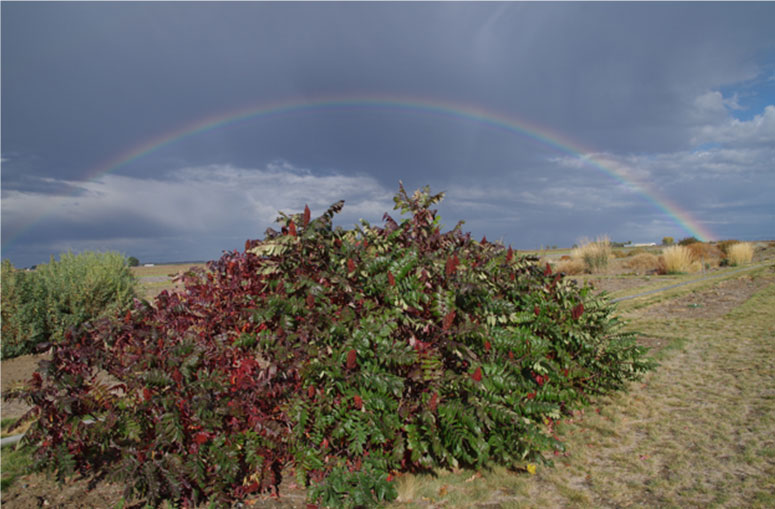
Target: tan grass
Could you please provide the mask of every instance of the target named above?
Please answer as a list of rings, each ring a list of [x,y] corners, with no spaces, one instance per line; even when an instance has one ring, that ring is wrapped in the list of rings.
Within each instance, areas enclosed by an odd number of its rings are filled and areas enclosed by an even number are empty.
[[[693,258],[691,252],[686,246],[674,245],[663,249],[661,258],[662,262],[662,270],[667,274],[689,273],[692,269]]]
[[[752,244],[748,243],[737,243],[730,246],[727,251],[727,256],[728,260],[731,265],[740,265],[746,263],[750,263],[753,257],[754,249]]]
[[[585,272],[587,267],[584,261],[579,259],[569,259],[567,260],[562,260],[555,265],[554,270],[556,272],[561,272],[570,275],[576,275],[581,274]]]
[[[582,241],[581,245],[571,251],[571,258],[575,260],[581,260],[585,265],[585,270],[590,273],[599,272],[606,268],[610,260],[613,256],[610,240],[607,236],[603,236],[594,241]]]
[[[652,271],[658,271],[660,268],[660,261],[658,256],[650,253],[643,252],[639,254],[627,259],[623,264],[625,268],[632,270],[638,273],[644,273]]]

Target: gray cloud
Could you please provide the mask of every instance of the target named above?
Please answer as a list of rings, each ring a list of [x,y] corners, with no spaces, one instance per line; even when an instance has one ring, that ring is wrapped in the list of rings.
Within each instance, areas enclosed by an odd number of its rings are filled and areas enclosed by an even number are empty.
[[[771,27],[775,6],[765,3],[188,3],[7,3],[2,3],[2,203],[3,255],[26,265],[65,245],[133,247],[155,258],[211,257],[261,233],[278,209],[298,210],[306,203],[320,211],[340,198],[349,200],[342,220],[347,225],[361,217],[380,219],[400,178],[409,189],[427,184],[450,193],[441,209],[450,227],[461,217],[474,232],[524,245],[565,244],[606,233],[615,238],[650,240],[687,234],[642,194],[650,192],[678,204],[724,238],[773,234],[772,180],[775,103],[772,86],[775,40]],[[633,186],[544,143],[473,121],[389,108],[303,110],[241,121],[185,137],[90,181],[111,160],[204,119],[253,106],[356,94],[438,101],[481,108],[569,141]]]

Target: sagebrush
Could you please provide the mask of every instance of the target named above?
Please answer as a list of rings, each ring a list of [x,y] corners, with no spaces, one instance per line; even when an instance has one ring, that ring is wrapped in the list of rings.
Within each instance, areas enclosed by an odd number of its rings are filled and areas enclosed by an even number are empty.
[[[461,224],[443,234],[433,205],[443,197],[426,189],[408,195],[402,186],[395,198],[396,209],[409,216],[398,222],[386,214],[382,228],[363,222],[352,231],[332,227],[332,218],[344,204],[340,201],[314,220],[309,211],[279,218],[281,231],[268,230],[264,240],[247,241],[243,252],[228,252],[208,269],[183,274],[184,291],[159,294],[153,306],[139,301],[130,312],[82,326],[55,348],[52,361],[20,395],[32,402],[39,417],[26,439],[37,445],[36,464],[63,477],[74,472],[104,472],[127,485],[126,493],[154,504],[167,497],[188,505],[206,500],[225,505],[254,493],[277,490],[283,472],[293,472],[312,502],[330,506],[367,506],[396,497],[393,473],[445,467],[503,465],[515,468],[543,460],[543,453],[564,447],[553,433],[553,422],[599,393],[619,389],[652,366],[630,333],[624,333],[611,305],[533,259],[462,232]],[[111,387],[96,377],[100,369],[121,382]]]

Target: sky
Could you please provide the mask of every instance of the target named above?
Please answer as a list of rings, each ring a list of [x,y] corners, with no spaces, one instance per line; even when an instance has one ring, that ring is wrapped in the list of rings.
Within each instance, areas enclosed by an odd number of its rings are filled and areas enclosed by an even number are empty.
[[[605,235],[615,242],[660,242],[664,238],[775,240],[775,3],[533,3],[169,2],[1,2],[1,255],[19,267],[42,263],[61,252],[118,251],[147,263],[211,260],[262,236],[280,212],[297,213],[308,203],[314,217],[342,198],[346,205],[334,223],[350,229],[361,219],[380,225],[385,211],[398,218],[392,199],[401,180],[409,191],[425,186],[447,193],[438,210],[446,229],[464,219],[464,231],[522,249],[570,245]]]

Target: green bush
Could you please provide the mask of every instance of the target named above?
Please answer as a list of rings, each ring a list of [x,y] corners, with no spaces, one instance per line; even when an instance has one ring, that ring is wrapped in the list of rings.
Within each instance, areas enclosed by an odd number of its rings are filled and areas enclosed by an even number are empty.
[[[332,216],[342,208],[342,201],[314,220],[308,212],[280,217],[281,231],[268,230],[265,240],[248,241],[243,252],[228,252],[205,271],[186,272],[184,292],[161,292],[153,306],[138,301],[130,312],[89,323],[55,348],[51,364],[21,396],[37,404],[39,419],[26,435],[36,445],[35,464],[63,476],[76,472],[105,473],[126,485],[126,492],[154,504],[167,497],[191,506],[208,499],[226,506],[251,494],[277,490],[284,465],[292,467],[300,485],[307,486],[310,502],[336,507],[371,506],[397,495],[392,473],[437,468],[506,466],[520,468],[564,447],[553,432],[554,422],[600,393],[623,388],[651,366],[632,334],[623,332],[610,303],[532,259],[462,232],[459,225],[443,234],[433,205],[443,198],[424,189],[409,196],[401,186],[394,208],[409,216],[398,222],[386,214],[383,228],[364,222],[355,230],[332,229]],[[114,391],[91,376],[102,369],[121,382],[121,391]]]
[[[63,253],[58,261],[52,256],[50,263],[38,265],[34,271],[15,270],[8,260],[3,261],[2,270],[2,357],[6,358],[32,352],[37,344],[44,342],[60,342],[68,330],[107,313],[126,308],[130,305],[135,294],[135,280],[123,255],[111,252],[107,253],[84,252],[78,255]]]
[[[678,241],[678,245],[681,246],[687,246],[695,243],[702,242],[693,236],[689,236],[691,237],[686,237]]]
[[[131,267],[135,267],[139,266],[139,259],[133,256],[129,256],[131,257],[127,258],[127,264]]]
[[[2,340],[2,347],[0,351],[0,357],[5,359],[31,352],[35,345],[48,340],[49,332],[45,311],[46,301],[46,292],[35,272],[15,269],[9,260],[2,260],[1,286]]]

